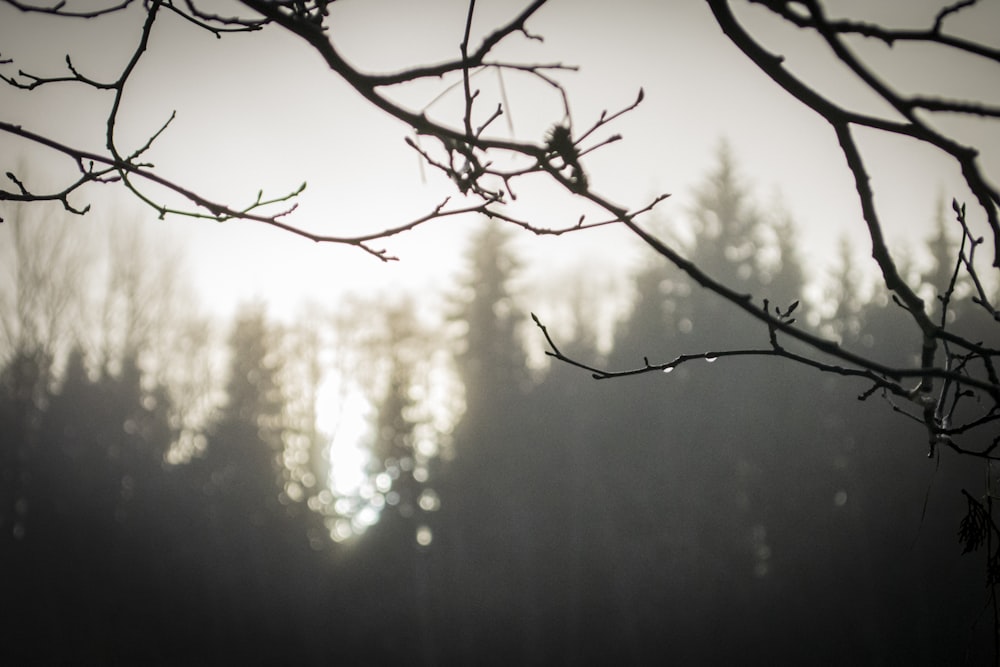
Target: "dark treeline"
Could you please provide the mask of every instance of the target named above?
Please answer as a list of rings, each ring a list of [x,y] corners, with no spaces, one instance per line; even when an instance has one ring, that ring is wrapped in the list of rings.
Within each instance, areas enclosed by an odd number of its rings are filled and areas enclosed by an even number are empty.
[[[599,382],[566,364],[529,372],[524,335],[536,335],[511,287],[519,266],[505,227],[485,223],[471,242],[462,288],[449,297],[458,334],[452,357],[465,394],[465,410],[438,455],[420,454],[415,392],[427,339],[406,304],[387,307],[379,355],[384,378],[369,437],[381,519],[361,535],[338,542],[330,538],[343,523],[322,483],[322,438],[301,405],[293,419],[283,370],[290,364],[309,365],[319,346],[282,346],[283,330],[257,305],[242,309],[231,326],[224,397],[193,436],[164,377],[143,373],[141,336],[96,363],[77,345],[55,378],[52,348],[26,335],[16,339],[0,373],[0,560],[4,614],[2,664],[213,665],[225,664],[428,665],[678,664],[939,665],[988,664],[993,657],[984,554],[964,555],[956,533],[967,508],[960,489],[982,494],[984,465],[944,450],[929,459],[922,431],[877,396],[857,401],[866,385],[771,358],[741,357],[683,364],[670,373]],[[756,209],[724,152],[696,199],[689,256],[710,274],[784,308],[799,299],[798,321],[899,364],[906,320],[886,295],[865,293],[846,251],[825,305],[804,302],[804,275],[789,222]],[[768,334],[652,257],[633,277],[633,308],[616,325],[611,350],[598,352],[593,331],[582,324],[563,348],[583,360],[622,370],[692,352],[766,346]],[[930,267],[911,275],[934,291],[945,289],[954,255],[944,220],[928,246]],[[987,323],[959,298],[952,326],[988,339]]]

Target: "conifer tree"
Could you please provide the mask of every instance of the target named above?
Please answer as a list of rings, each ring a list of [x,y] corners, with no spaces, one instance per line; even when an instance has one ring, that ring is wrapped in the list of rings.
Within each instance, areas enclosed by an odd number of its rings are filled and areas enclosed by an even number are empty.
[[[209,426],[208,443],[203,456],[193,462],[204,493],[214,508],[230,518],[234,514],[240,517],[240,523],[248,522],[258,527],[276,507],[280,480],[278,465],[282,439],[284,399],[279,379],[281,361],[277,355],[277,330],[267,319],[263,304],[251,304],[238,311],[228,342],[230,358],[225,393],[225,401],[213,423]]]
[[[848,237],[841,237],[838,247],[838,264],[834,271],[831,282],[825,289],[825,302],[832,305],[832,309],[822,315],[820,329],[825,335],[829,335],[842,344],[849,345],[856,344],[863,328],[860,268],[852,256],[852,247]]]
[[[464,294],[460,299],[458,317],[467,327],[463,341],[463,348],[457,356],[458,367],[467,398],[467,408],[473,413],[509,396],[514,397],[525,390],[527,381],[526,358],[518,333],[525,317],[514,301],[511,290],[519,265],[511,248],[512,237],[509,229],[494,221],[486,221],[472,239],[468,255],[468,273],[463,279]]]
[[[273,553],[278,553],[276,545],[282,538],[278,499],[281,488],[280,460],[284,410],[284,398],[279,378],[281,364],[277,342],[278,330],[268,321],[262,304],[244,306],[237,314],[229,339],[230,356],[225,402],[209,428],[205,453],[184,468],[185,478],[189,479],[197,524],[191,527],[201,553],[200,576],[210,592],[213,606],[204,610],[209,618],[218,617],[213,643],[221,647],[260,622],[268,589],[281,581],[264,576]]]
[[[462,280],[464,292],[457,318],[465,327],[461,351],[456,356],[457,371],[465,389],[465,411],[454,432],[454,460],[449,463],[441,489],[442,505],[440,520],[446,542],[441,553],[461,554],[451,574],[462,582],[450,601],[451,621],[462,628],[463,644],[454,647],[456,662],[468,662],[486,650],[508,656],[516,663],[530,662],[540,643],[540,625],[534,620],[539,611],[537,579],[537,486],[533,481],[543,468],[538,459],[544,456],[545,444],[534,439],[529,429],[531,410],[529,376],[519,330],[524,320],[511,292],[518,265],[507,230],[494,222],[486,222],[472,239],[467,256],[470,268]]]
[[[693,240],[687,257],[716,280],[735,288],[759,302],[772,293],[765,283],[765,275],[791,270],[789,257],[781,257],[781,253],[792,254],[787,248],[778,250],[778,269],[767,266],[762,245],[769,227],[740,175],[733,155],[727,144],[721,144],[716,166],[708,173],[695,195],[695,201],[691,211]],[[677,311],[686,323],[682,330],[690,344],[703,350],[724,349],[763,343],[766,339],[766,331],[761,327],[748,327],[750,320],[728,308],[721,300],[692,284],[688,298],[677,299]]]

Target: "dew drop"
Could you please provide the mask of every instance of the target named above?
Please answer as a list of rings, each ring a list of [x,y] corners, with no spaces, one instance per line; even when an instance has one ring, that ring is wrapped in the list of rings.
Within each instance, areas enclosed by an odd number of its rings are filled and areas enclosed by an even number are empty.
[[[717,357],[713,356],[708,356],[704,358],[707,363],[714,363],[717,359]]]
[[[669,373],[673,372],[674,368],[673,366],[668,366],[663,369],[663,373]]]

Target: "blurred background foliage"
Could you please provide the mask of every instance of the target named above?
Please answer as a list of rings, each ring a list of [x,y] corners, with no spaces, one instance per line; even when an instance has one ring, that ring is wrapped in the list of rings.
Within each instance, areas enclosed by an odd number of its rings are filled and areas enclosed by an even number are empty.
[[[263,304],[246,304],[228,325],[228,340],[214,346],[212,326],[178,284],[175,259],[142,248],[141,223],[114,230],[108,269],[96,279],[86,255],[35,209],[22,209],[8,221],[16,238],[5,250],[0,422],[0,557],[5,625],[4,664],[726,664],[932,665],[986,663],[993,655],[984,554],[964,556],[956,533],[967,506],[960,489],[982,493],[984,464],[944,450],[928,461],[922,427],[900,416],[878,395],[859,403],[865,384],[769,358],[743,357],[683,365],[665,374],[598,382],[568,365],[537,363],[539,333],[529,323],[532,295],[517,283],[519,261],[508,228],[484,221],[469,241],[464,270],[441,296],[447,313],[432,323],[417,311],[422,295],[365,298],[318,308],[291,325],[270,320]],[[711,276],[783,308],[799,299],[798,324],[898,364],[907,330],[905,316],[853,262],[848,239],[834,275],[816,277],[798,259],[791,215],[758,207],[725,149],[698,194],[687,255]],[[592,312],[611,295],[588,290],[585,274],[562,322],[564,352],[618,370],[691,352],[766,346],[767,332],[651,255],[629,277],[630,298],[605,345]],[[339,395],[321,390],[330,368],[359,387],[369,408],[358,436],[367,458],[353,491],[331,483],[337,465],[318,415]],[[955,254],[943,206],[936,235],[918,250],[931,259],[908,268],[908,279],[931,296],[946,288]],[[957,298],[951,328],[976,341],[989,338],[989,325],[966,299]],[[807,278],[824,286],[820,299],[805,299]]]

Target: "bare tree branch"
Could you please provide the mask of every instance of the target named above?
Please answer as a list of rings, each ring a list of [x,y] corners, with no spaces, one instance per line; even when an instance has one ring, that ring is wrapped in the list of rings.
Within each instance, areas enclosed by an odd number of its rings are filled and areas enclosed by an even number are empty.
[[[870,356],[845,350],[838,343],[796,326],[779,310],[771,311],[766,300],[759,307],[751,296],[718,281],[670,245],[645,230],[620,209],[587,191],[581,195],[617,214],[625,225],[651,248],[693,280],[766,326],[771,348],[714,351],[675,357],[669,361],[652,363],[645,357],[642,366],[618,372],[597,368],[564,355],[541,322],[535,319],[548,344],[550,357],[590,372],[597,380],[654,372],[670,372],[677,366],[694,360],[736,356],[775,356],[824,372],[867,379],[873,386],[858,397],[863,400],[877,392],[905,399],[917,409],[915,415],[893,404],[893,409],[922,423],[927,430],[931,455],[940,442],[960,452],[991,458],[995,444],[984,450],[956,445],[952,437],[997,424],[1000,411],[1000,385],[994,365],[1000,351],[988,342],[971,340],[947,330],[951,291],[942,298],[943,313],[938,322],[933,321],[923,300],[903,278],[885,240],[864,158],[855,140],[852,125],[908,137],[935,147],[957,162],[971,191],[978,199],[992,233],[995,253],[1000,252],[1000,229],[997,225],[998,194],[980,169],[976,149],[962,145],[930,128],[914,113],[918,109],[996,117],[996,109],[974,102],[902,96],[885,84],[858,59],[840,39],[844,33],[878,37],[891,44],[896,39],[919,40],[955,48],[1000,63],[1000,52],[941,34],[944,18],[967,7],[972,3],[957,3],[939,13],[934,29],[922,32],[885,30],[874,26],[827,19],[818,0],[795,4],[762,0],[752,0],[801,28],[815,30],[835,54],[862,81],[901,115],[903,122],[856,113],[824,97],[785,68],[782,57],[769,53],[746,31],[731,11],[732,0],[707,0],[722,30],[759,68],[783,88],[826,120],[837,137],[856,187],[875,262],[879,266],[883,282],[909,316],[921,336],[920,363],[914,368],[887,366]],[[972,256],[982,240],[972,237],[963,207],[953,205],[964,234],[950,290],[960,271],[969,275],[976,291],[974,301],[999,322],[996,309],[990,304]],[[956,426],[953,421],[957,406],[971,398],[986,401],[980,415]],[[779,343],[778,333],[805,345],[820,357],[790,352]],[[905,380],[918,380],[915,386],[904,385]],[[833,358],[841,363],[832,364],[822,357]]]
[[[253,17],[225,17],[201,10],[195,1],[149,0],[133,52],[114,80],[101,82],[77,68],[68,54],[65,73],[49,76],[22,71],[0,76],[8,85],[29,91],[44,85],[83,85],[112,95],[105,124],[105,153],[84,151],[2,120],[0,130],[72,159],[80,172],[74,182],[51,192],[37,192],[14,173],[7,176],[14,187],[0,188],[0,200],[23,201],[56,200],[75,214],[88,211],[70,200],[91,183],[119,183],[162,216],[175,215],[216,220],[243,220],[263,223],[316,242],[353,245],[383,260],[393,259],[377,242],[440,218],[472,213],[497,218],[539,234],[557,234],[620,223],[694,281],[764,325],[770,346],[761,349],[725,350],[677,358],[627,371],[601,371],[566,358],[543,329],[552,356],[606,378],[670,369],[690,360],[724,356],[759,355],[781,357],[825,372],[862,378],[872,383],[864,398],[878,391],[911,401],[933,440],[967,431],[966,426],[949,423],[958,402],[969,392],[979,392],[995,408],[1000,398],[994,362],[999,353],[989,342],[969,340],[948,330],[946,319],[933,320],[924,301],[904,279],[886,243],[863,156],[853,134],[857,127],[903,136],[935,147],[958,164],[991,229],[995,266],[1000,264],[999,193],[983,172],[976,151],[931,128],[916,112],[957,113],[990,119],[1000,117],[1000,109],[975,101],[900,94],[883,81],[846,44],[844,36],[859,35],[892,44],[899,41],[930,43],[1000,64],[999,51],[944,32],[946,20],[974,4],[960,1],[941,10],[927,30],[903,30],[828,18],[818,0],[793,3],[752,0],[798,28],[814,32],[849,70],[898,114],[898,119],[857,113],[823,96],[784,67],[783,58],[766,51],[732,14],[732,0],[706,0],[724,33],[771,79],[826,120],[837,138],[855,182],[873,256],[885,284],[921,334],[920,364],[912,368],[891,366],[795,325],[788,314],[712,277],[676,248],[649,233],[638,221],[667,196],[662,194],[637,209],[612,201],[599,192],[586,173],[583,157],[622,138],[618,134],[598,135],[644,100],[641,89],[633,102],[612,113],[604,111],[581,132],[574,130],[567,93],[554,74],[572,68],[566,65],[511,62],[492,57],[498,45],[518,34],[530,40],[542,39],[528,30],[528,23],[547,2],[534,0],[486,35],[476,47],[472,43],[476,1],[469,1],[455,59],[384,73],[366,73],[348,64],[327,31],[328,1],[241,0]],[[257,30],[269,24],[295,35],[321,57],[329,69],[377,109],[409,126],[416,135],[406,140],[423,162],[449,177],[460,193],[479,201],[450,208],[448,199],[408,220],[354,236],[313,234],[287,220],[306,184],[282,196],[264,198],[262,190],[245,206],[216,201],[187,186],[161,176],[143,158],[170,127],[173,115],[139,147],[120,147],[116,131],[126,85],[146,53],[161,8],[181,16],[193,26],[221,37],[225,32]],[[562,99],[564,116],[552,125],[547,136],[530,141],[489,135],[488,129],[509,112],[507,101],[480,112],[472,78],[488,70],[526,75],[546,84]],[[576,222],[548,227],[512,216],[504,207],[516,197],[517,179],[540,175],[604,214],[595,222],[580,216]],[[433,119],[425,109],[408,109],[386,94],[397,85],[450,75],[459,82],[446,84],[443,95],[460,86],[463,107],[458,117],[447,122]],[[956,209],[964,241],[954,269],[971,277],[976,304],[998,319],[972,258],[981,241],[971,234],[964,209]],[[132,8],[128,1],[85,13],[70,13],[63,4],[45,6],[8,2],[17,9],[65,17],[94,18]],[[179,197],[185,206],[170,205],[153,194],[150,185]],[[780,342],[786,336],[810,352],[789,352]],[[951,300],[950,290],[941,299],[946,312]],[[421,143],[420,137],[431,137],[432,149]]]

